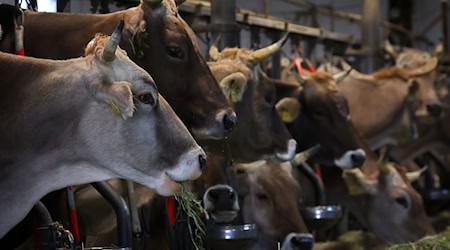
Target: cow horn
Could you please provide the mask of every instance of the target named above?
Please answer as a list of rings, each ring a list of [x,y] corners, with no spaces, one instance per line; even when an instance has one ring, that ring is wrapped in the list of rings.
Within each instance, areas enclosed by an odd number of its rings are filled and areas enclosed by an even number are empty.
[[[338,83],[344,79],[350,74],[353,69],[354,68],[351,68],[345,71],[343,71],[333,75],[334,80],[335,78],[336,83]]]
[[[437,57],[432,57],[426,64],[421,67],[417,69],[412,71],[411,74],[413,76],[417,76],[429,73],[435,69],[436,69],[437,65],[438,65],[438,61]]]
[[[281,48],[287,40],[289,33],[286,33],[280,40],[264,48],[259,49],[251,53],[251,58],[253,59],[253,63],[256,64],[268,58],[280,50]]]
[[[417,181],[420,177],[428,168],[428,166],[427,165],[422,168],[418,170],[410,172],[408,172],[405,174],[408,181],[412,183],[413,182]]]
[[[123,27],[124,29],[124,20],[121,20],[120,22],[112,34],[108,39],[105,44],[105,46],[103,50],[102,57],[101,57],[103,61],[108,62],[114,60],[115,56],[115,52],[119,43],[120,43]]]
[[[393,58],[396,59],[398,56],[398,54],[395,50],[393,46],[387,38],[384,42],[384,48],[387,53]]]
[[[219,60],[221,53],[218,48],[219,43],[221,38],[221,35],[219,34],[214,42],[211,46],[209,50],[209,55],[210,59],[214,60],[215,61]]]
[[[296,72],[295,75],[297,81],[302,85],[306,84],[307,82],[307,80],[301,76],[301,75]]]
[[[298,166],[299,165],[307,161],[307,160],[318,152],[320,148],[320,145],[318,144],[310,148],[295,155],[294,160],[293,158],[293,163]]]
[[[444,49],[444,44],[441,42],[439,42],[436,46],[433,52],[433,56],[439,57],[442,53]]]

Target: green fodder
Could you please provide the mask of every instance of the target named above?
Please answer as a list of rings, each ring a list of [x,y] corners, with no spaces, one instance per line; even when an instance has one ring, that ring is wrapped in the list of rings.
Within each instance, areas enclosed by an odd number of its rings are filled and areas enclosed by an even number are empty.
[[[178,193],[174,195],[175,198],[178,203],[179,207],[186,213],[187,217],[187,223],[189,230],[191,240],[196,250],[205,250],[203,240],[206,234],[205,229],[205,224],[201,217],[200,218],[199,212],[206,213],[203,208],[200,201],[196,199],[190,188],[187,183],[182,183],[182,190]],[[191,225],[193,221],[193,229]]]
[[[450,250],[450,227],[447,227],[446,230],[437,235],[428,237],[413,243],[409,243],[396,245],[393,245],[386,249],[391,250]]]

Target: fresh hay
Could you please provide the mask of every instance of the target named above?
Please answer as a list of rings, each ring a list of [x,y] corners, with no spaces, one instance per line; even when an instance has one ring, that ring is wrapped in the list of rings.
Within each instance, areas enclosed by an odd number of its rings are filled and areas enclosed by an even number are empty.
[[[182,210],[186,213],[187,217],[187,223],[189,230],[191,240],[196,250],[205,250],[204,244],[204,240],[206,233],[205,228],[205,224],[198,212],[206,214],[206,212],[203,208],[200,201],[196,199],[189,186],[187,183],[182,183],[182,190],[174,196],[178,204],[178,213]],[[194,229],[192,227],[191,222],[193,222]]]
[[[447,227],[446,230],[438,234],[438,235],[427,237],[423,239],[413,243],[409,243],[396,245],[393,245],[386,249],[391,250],[445,250],[450,250],[450,227]]]

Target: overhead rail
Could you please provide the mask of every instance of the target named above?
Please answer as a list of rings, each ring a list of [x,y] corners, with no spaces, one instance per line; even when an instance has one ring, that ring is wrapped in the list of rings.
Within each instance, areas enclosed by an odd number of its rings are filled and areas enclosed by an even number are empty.
[[[322,39],[338,42],[352,44],[357,43],[352,35],[328,31],[324,29],[311,27],[300,25],[284,19],[268,15],[266,15],[256,12],[237,8],[236,13],[236,19],[237,23],[244,25],[281,31],[289,31],[290,33]],[[211,17],[211,9],[210,2],[195,0],[188,0],[179,6],[179,12],[194,14],[198,16]]]

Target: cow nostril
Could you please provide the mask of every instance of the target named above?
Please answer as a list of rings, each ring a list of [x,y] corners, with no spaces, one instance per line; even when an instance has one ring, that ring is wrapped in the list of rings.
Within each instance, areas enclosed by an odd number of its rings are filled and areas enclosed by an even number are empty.
[[[351,159],[354,164],[354,165],[359,167],[365,160],[365,156],[364,154],[354,153],[351,155]]]
[[[441,104],[437,103],[433,103],[431,104],[427,104],[426,106],[428,113],[429,113],[433,116],[439,116],[443,110],[443,106]]]
[[[236,125],[237,121],[236,115],[233,113],[231,114],[225,114],[223,120],[224,128],[227,133],[231,131],[234,127]]]
[[[219,196],[218,192],[215,190],[210,190],[208,194],[209,198],[212,198],[210,199],[214,201],[218,200]]]
[[[207,164],[206,159],[204,155],[199,155],[199,159],[200,169],[203,173],[205,171]]]
[[[235,199],[235,195],[234,191],[230,190],[229,197],[230,200],[234,200]]]

